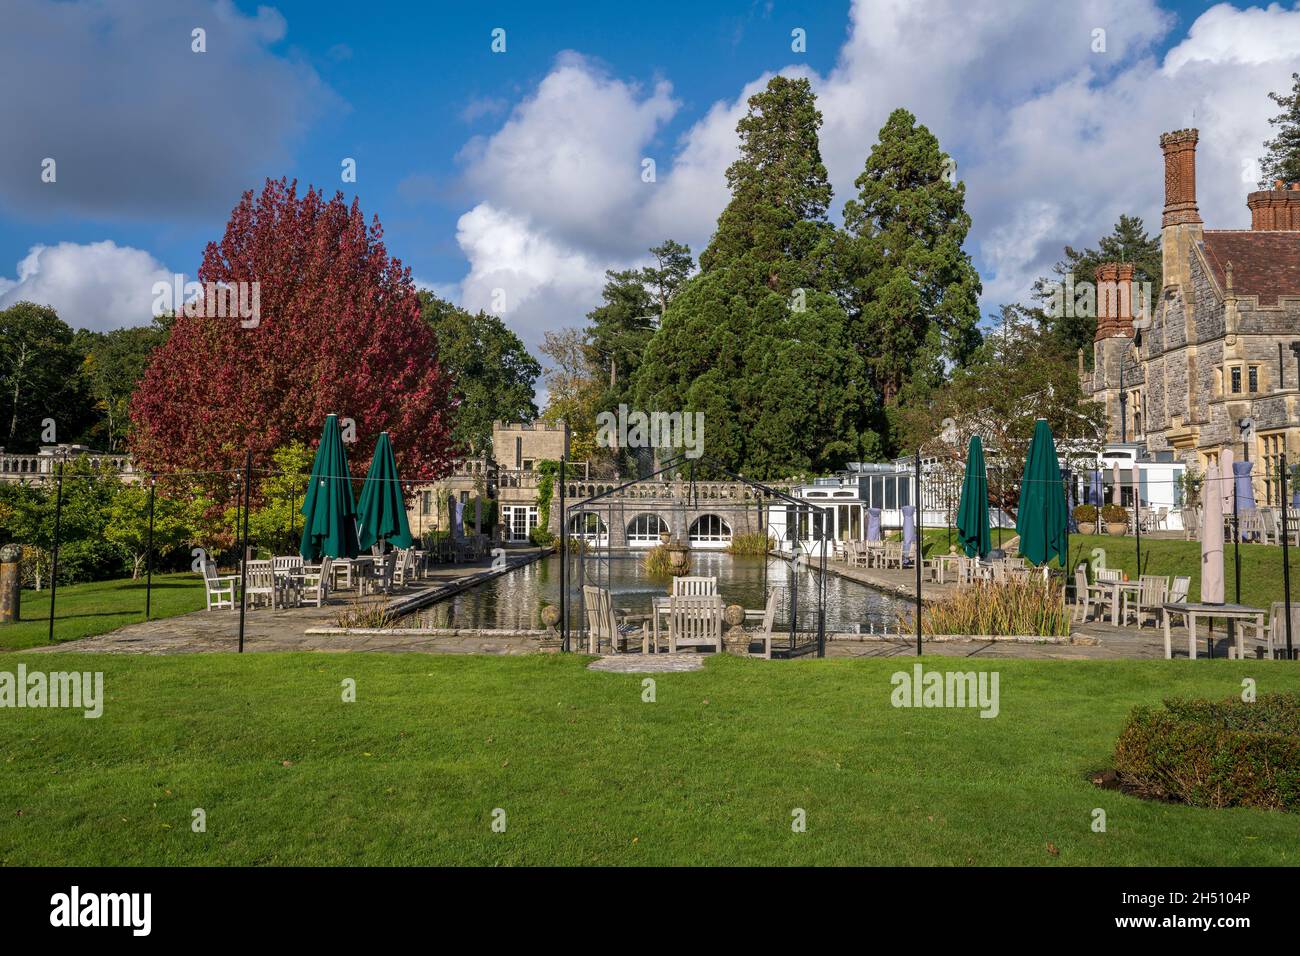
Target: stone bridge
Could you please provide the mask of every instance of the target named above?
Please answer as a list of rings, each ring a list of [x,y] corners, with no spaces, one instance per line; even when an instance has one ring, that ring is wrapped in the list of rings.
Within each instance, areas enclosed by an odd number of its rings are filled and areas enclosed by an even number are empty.
[[[599,538],[613,548],[649,547],[660,542],[661,533],[690,540],[695,548],[725,547],[734,534],[756,533],[767,528],[767,511],[784,503],[741,481],[646,481],[606,494],[619,487],[621,479],[568,480],[565,484],[565,504],[572,534]],[[560,528],[558,487],[552,502],[550,530],[558,535]],[[768,486],[789,495],[795,482],[771,482]],[[587,508],[587,501],[605,494]]]

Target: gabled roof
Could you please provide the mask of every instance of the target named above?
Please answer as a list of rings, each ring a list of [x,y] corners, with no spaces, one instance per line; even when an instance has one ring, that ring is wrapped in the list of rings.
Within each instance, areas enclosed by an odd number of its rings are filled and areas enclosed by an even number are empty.
[[[1238,295],[1257,296],[1261,305],[1277,305],[1279,295],[1300,295],[1300,231],[1224,230],[1205,230],[1203,234],[1203,248],[1206,260],[1220,289],[1226,290],[1226,266],[1230,261],[1233,272],[1233,290]]]

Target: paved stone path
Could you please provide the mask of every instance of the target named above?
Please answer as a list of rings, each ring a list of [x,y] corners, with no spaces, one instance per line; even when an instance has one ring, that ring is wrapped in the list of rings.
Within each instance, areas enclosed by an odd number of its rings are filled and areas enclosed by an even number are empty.
[[[361,651],[405,653],[516,655],[538,651],[537,632],[398,628],[368,633],[329,633],[340,610],[356,595],[343,590],[327,608],[257,609],[246,613],[245,651]],[[124,627],[104,635],[28,650],[23,653],[80,652],[158,655],[236,651],[238,640],[238,611],[203,611]],[[939,656],[1058,659],[1163,659],[1163,631],[1156,628],[1119,628],[1095,621],[1074,625],[1075,643],[1051,644],[974,641],[924,642],[922,652]],[[390,604],[431,603],[435,598],[474,585],[500,572],[485,562],[436,568],[431,577],[394,597]],[[828,657],[878,657],[911,655],[916,652],[913,638],[884,640],[863,635],[838,635],[827,640]],[[606,657],[591,666],[596,670],[647,672],[699,669],[706,655],[658,655],[649,659],[633,654]],[[837,574],[906,598],[914,596],[914,571],[849,568],[838,561],[827,564]],[[509,568],[538,559],[543,553],[535,548],[508,551]],[[1178,626],[1173,633],[1174,657],[1187,657],[1186,630]],[[1227,636],[1221,629],[1215,633],[1217,658],[1227,656]],[[923,594],[944,594],[955,586],[925,584]],[[1247,646],[1247,657],[1256,657],[1255,647]]]
[[[263,607],[246,611],[245,651],[366,651],[511,654],[530,653],[537,649],[536,635],[473,631],[441,634],[397,627],[380,633],[347,634],[307,633],[333,627],[341,610],[357,597],[355,590],[332,591],[333,602],[324,608],[307,607],[273,610]],[[29,649],[34,653],[61,652],[169,655],[182,653],[231,652],[238,650],[239,614],[237,610],[201,611],[127,626],[99,636]],[[490,561],[434,568],[429,577],[394,595],[388,606],[408,606],[427,597],[427,603],[539,558],[545,552],[531,548],[507,551],[507,569],[493,569]]]
[[[697,671],[703,668],[705,659],[713,655],[699,654],[665,654],[653,655],[631,654],[604,655],[587,666],[589,670],[620,673],[645,673]]]

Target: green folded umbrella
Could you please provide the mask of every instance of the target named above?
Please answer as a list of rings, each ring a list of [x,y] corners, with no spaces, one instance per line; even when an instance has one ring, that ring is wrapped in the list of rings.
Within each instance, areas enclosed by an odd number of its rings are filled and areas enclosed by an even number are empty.
[[[409,548],[413,541],[409,526],[404,500],[388,433],[382,431],[377,441],[369,470],[358,501],[358,518],[359,546],[364,549],[384,541],[398,548]]]
[[[957,520],[959,541],[967,557],[986,557],[992,546],[989,519],[989,508],[986,466],[980,436],[973,436],[970,440]]]
[[[1016,525],[1020,540],[1019,553],[1036,565],[1043,565],[1055,556],[1063,568],[1067,562],[1067,511],[1063,483],[1053,437],[1046,420],[1040,418],[1036,423],[1023,474]]]
[[[329,414],[326,420],[301,509],[304,521],[300,552],[305,561],[314,562],[326,556],[333,558],[356,557],[359,553],[356,526],[356,512],[346,454],[336,414]]]

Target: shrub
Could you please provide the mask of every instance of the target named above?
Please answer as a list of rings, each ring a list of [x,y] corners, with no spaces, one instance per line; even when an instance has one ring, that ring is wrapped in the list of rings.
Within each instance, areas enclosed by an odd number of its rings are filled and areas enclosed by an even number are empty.
[[[642,561],[645,571],[652,576],[665,577],[671,575],[671,563],[668,549],[662,545],[657,545],[647,551]]]
[[[367,599],[356,599],[341,607],[335,617],[335,626],[347,628],[385,628],[393,625],[396,619],[387,609],[387,601],[383,598],[371,598]]]
[[[1101,507],[1101,515],[1103,520],[1108,523],[1127,523],[1128,517],[1128,513],[1122,506],[1113,504],[1107,504]]]
[[[1070,623],[1063,590],[1059,583],[1032,576],[1024,580],[1010,580],[1002,582],[978,582],[960,589],[950,596],[923,608],[922,629],[925,634],[1009,636],[1068,636]],[[900,630],[914,630],[914,625],[900,616]]]
[[[776,542],[765,532],[750,532],[733,535],[732,539],[726,550],[731,555],[765,556],[776,546]]]
[[[1136,707],[1116,742],[1115,767],[1127,786],[1145,796],[1182,801],[1190,805],[1210,808],[1245,807],[1296,812],[1300,807],[1300,694],[1264,694],[1251,704],[1234,698],[1219,702],[1174,699],[1165,701],[1164,708]]]
[[[541,525],[531,530],[529,534],[530,541],[534,546],[541,547],[551,547],[555,542],[555,535]]]
[[[1077,522],[1086,523],[1096,523],[1098,518],[1098,510],[1097,506],[1089,504],[1082,504],[1075,507],[1073,511],[1073,516]]]

